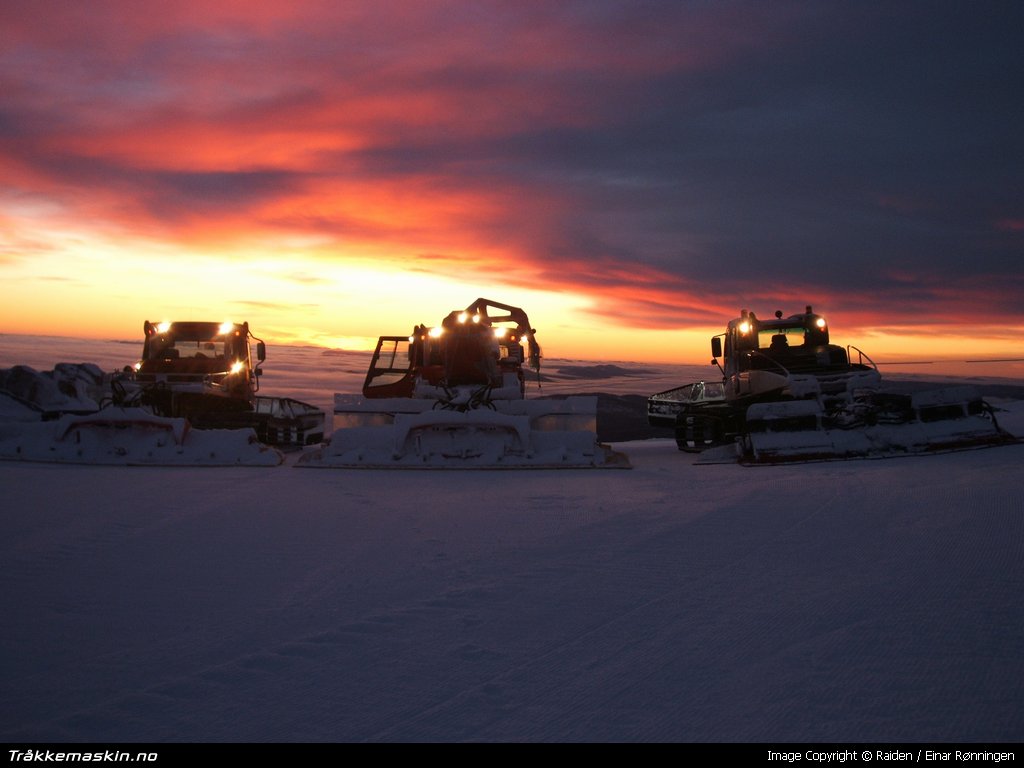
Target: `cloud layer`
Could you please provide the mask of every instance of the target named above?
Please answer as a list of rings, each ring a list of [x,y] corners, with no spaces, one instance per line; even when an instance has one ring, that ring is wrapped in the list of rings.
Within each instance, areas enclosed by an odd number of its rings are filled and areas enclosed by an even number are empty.
[[[593,297],[594,312],[636,328],[718,324],[742,307],[795,310],[810,302],[863,327],[1024,325],[1024,193],[1022,6],[875,2],[586,2],[217,3],[104,3],[10,2],[0,12],[0,159],[6,192],[0,203],[32,201],[58,207],[65,218],[173,243],[225,243],[262,236],[304,238],[317,244],[310,256],[333,261],[373,252],[400,268],[442,274],[501,274],[503,282]],[[9,207],[0,222],[15,243],[19,214]],[[2,265],[19,255],[16,243],[4,249]]]

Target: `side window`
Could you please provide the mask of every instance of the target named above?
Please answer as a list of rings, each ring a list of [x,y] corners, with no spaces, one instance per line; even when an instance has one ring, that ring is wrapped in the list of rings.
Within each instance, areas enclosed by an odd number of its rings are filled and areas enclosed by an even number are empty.
[[[372,386],[382,386],[396,383],[402,379],[408,371],[410,366],[410,349],[411,345],[408,339],[380,339],[378,351],[368,378]]]

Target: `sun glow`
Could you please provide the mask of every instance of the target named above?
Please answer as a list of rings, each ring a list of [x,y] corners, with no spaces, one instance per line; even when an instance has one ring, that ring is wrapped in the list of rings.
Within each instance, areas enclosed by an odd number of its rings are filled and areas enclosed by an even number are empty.
[[[404,269],[393,261],[328,253],[321,243],[304,252],[293,241],[283,253],[273,252],[274,243],[257,248],[179,250],[145,238],[111,237],[101,232],[67,231],[51,240],[49,249],[30,258],[15,258],[2,265],[9,296],[0,310],[4,332],[127,339],[136,337],[144,321],[202,320],[248,322],[253,333],[271,343],[312,344],[358,350],[372,350],[379,335],[407,334],[416,324],[432,325],[481,296],[525,308],[543,341],[546,337],[567,356],[579,356],[579,351],[556,342],[558,328],[565,328],[571,344],[598,351],[598,340],[609,328],[585,315],[586,299],[503,284],[499,278],[470,275],[459,281],[417,265]]]

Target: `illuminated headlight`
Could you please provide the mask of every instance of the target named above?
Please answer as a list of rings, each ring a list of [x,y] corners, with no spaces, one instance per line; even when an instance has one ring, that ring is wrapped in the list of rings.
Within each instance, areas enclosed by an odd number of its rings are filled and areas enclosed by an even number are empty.
[[[157,324],[156,328],[159,334],[163,334],[167,332],[171,327],[171,323],[167,321],[164,321]]]
[[[824,318],[819,317],[815,322],[816,326],[820,329],[824,329],[826,325],[826,322]]]
[[[411,335],[408,338],[409,343],[413,343],[415,340],[415,336]]]
[[[142,361],[139,361],[134,364],[133,369],[137,372],[141,369],[142,365]]]
[[[471,320],[475,323],[479,323],[482,317],[478,314],[474,314]]]
[[[245,366],[242,361],[236,361],[231,365],[230,370],[230,374],[239,374],[244,370]]]
[[[505,337],[508,331],[507,327],[494,327],[494,333],[495,337],[500,339]]]
[[[751,329],[750,323],[745,321],[741,322],[738,328],[741,334],[745,335],[749,333]]]
[[[234,329],[234,324],[230,322],[224,322],[219,325],[218,331],[219,335],[225,335],[230,333]]]
[[[464,311],[458,315],[457,320],[460,323],[465,323],[468,318],[468,313]]]
[[[438,338],[442,335],[444,331],[443,327],[438,326],[431,328],[428,334],[431,338]]]

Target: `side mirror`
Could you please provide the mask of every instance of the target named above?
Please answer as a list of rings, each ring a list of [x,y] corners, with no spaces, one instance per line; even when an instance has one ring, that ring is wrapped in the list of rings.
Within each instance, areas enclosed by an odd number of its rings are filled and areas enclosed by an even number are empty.
[[[260,362],[265,361],[266,357],[266,346],[264,342],[261,341],[257,343],[257,357]]]
[[[717,359],[722,356],[722,350],[721,337],[716,336],[711,339],[711,348],[713,357]]]

